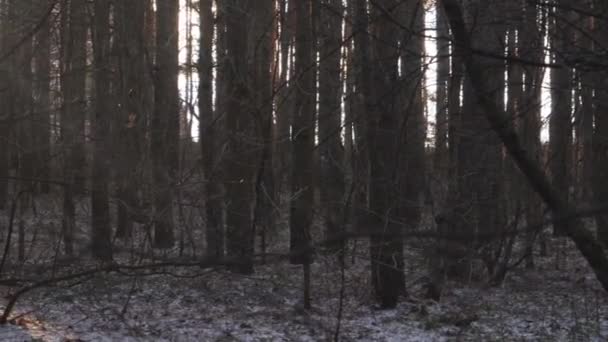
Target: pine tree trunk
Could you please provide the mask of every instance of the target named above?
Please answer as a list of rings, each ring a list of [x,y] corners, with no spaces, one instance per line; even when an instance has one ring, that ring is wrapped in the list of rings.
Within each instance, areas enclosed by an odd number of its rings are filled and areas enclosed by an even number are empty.
[[[422,91],[424,82],[423,66],[424,44],[423,34],[424,30],[424,12],[423,1],[409,1],[403,8],[404,23],[411,31],[402,30],[400,44],[402,72],[401,77],[403,88],[400,99],[403,119],[402,125],[405,135],[402,139],[404,151],[398,169],[403,175],[400,204],[405,224],[409,227],[417,228],[420,223],[422,212],[422,203],[421,199],[427,186],[426,157],[425,144],[426,140],[427,124],[425,114],[425,104]]]
[[[70,256],[73,252],[73,246],[75,223],[75,211],[74,198],[77,188],[83,184],[83,172],[81,160],[83,151],[83,143],[79,137],[83,135],[85,113],[87,109],[86,100],[86,68],[87,64],[86,45],[87,34],[86,13],[86,4],[84,0],[73,0],[69,2],[65,1],[61,3],[60,33],[61,35],[60,54],[61,74],[60,78],[62,95],[61,120],[60,118],[63,159],[62,168],[64,179],[63,194],[62,233],[65,253]]]
[[[435,134],[435,147],[433,163],[436,177],[442,180],[447,173],[447,164],[449,159],[448,150],[448,98],[450,70],[450,48],[448,24],[441,6],[436,6],[437,52],[437,82],[436,105]]]
[[[265,254],[266,244],[266,233],[274,224],[274,219],[276,212],[275,186],[273,168],[274,153],[273,148],[274,137],[273,114],[273,92],[274,70],[272,70],[274,53],[274,47],[276,32],[274,4],[274,0],[257,0],[254,9],[254,26],[253,31],[255,35],[253,41],[257,42],[254,46],[253,57],[250,62],[254,72],[253,86],[254,92],[253,96],[255,108],[257,125],[256,136],[260,138],[259,145],[263,147],[259,157],[257,175],[255,183],[256,191],[256,202],[254,218],[254,230],[260,238],[261,244],[261,252]]]
[[[7,203],[9,187],[8,174],[9,176],[9,145],[5,142],[0,143],[0,209],[4,209]],[[11,101],[9,91],[2,91],[0,94],[0,137],[9,137],[12,115],[9,105]],[[5,50],[10,42],[9,34],[8,7],[7,2],[0,2],[0,49]],[[0,61],[0,89],[9,89],[10,85],[10,66],[8,60]]]
[[[397,109],[400,118],[397,136],[398,142],[396,147],[397,159],[396,169],[398,173],[397,183],[399,188],[398,201],[396,215],[406,229],[418,229],[422,215],[422,198],[427,185],[425,141],[426,143],[426,130],[425,104],[423,98],[424,75],[423,70],[424,41],[422,32],[424,32],[424,12],[423,1],[411,1],[402,6],[402,16],[404,25],[411,30],[401,30],[399,43],[400,49],[401,72],[400,81],[396,84],[401,84],[400,96],[397,100],[401,109]],[[403,276],[398,287],[405,290],[405,280]],[[403,242],[398,247],[398,254],[403,255]]]
[[[19,120],[16,125],[18,137],[17,141],[18,167],[17,173],[20,178],[17,188],[21,195],[19,199],[18,248],[18,260],[23,261],[25,257],[25,242],[26,216],[29,212],[33,198],[34,184],[34,165],[35,159],[33,129],[34,121],[31,117],[23,120]],[[11,63],[16,70],[12,92],[14,96],[14,106],[15,116],[33,115],[34,107],[32,95],[33,88],[31,63],[33,55],[33,39],[29,37],[22,41],[20,46],[11,57]],[[12,32],[18,32],[19,28],[31,26],[23,21],[33,9],[31,1],[9,1],[9,18],[13,18]]]
[[[67,77],[71,84],[64,107],[68,106],[69,114],[67,119],[72,134],[69,149],[69,166],[71,170],[68,176],[70,180],[72,195],[83,195],[87,189],[87,166],[85,132],[85,123],[89,107],[87,103],[87,53],[88,31],[89,24],[86,0],[71,0],[64,3],[69,7],[68,18],[68,26],[70,31],[66,47],[66,54],[69,60],[69,73]]]
[[[572,71],[568,66],[552,69],[551,82],[552,114],[550,118],[550,165],[552,184],[560,194],[562,201],[569,203],[571,159],[569,156],[572,140],[571,116],[572,112]],[[553,30],[551,45],[552,49],[555,53],[554,58],[556,63],[564,65],[566,55],[572,42],[572,32],[568,26],[555,23],[551,26]],[[554,224],[554,234],[565,235],[567,222],[559,222]],[[568,0],[558,0],[558,4],[568,8]],[[572,17],[572,13],[560,11],[560,15],[564,15],[568,18]]]
[[[49,182],[47,181],[50,177],[50,161],[51,157],[50,148],[50,136],[51,126],[50,115],[51,111],[50,90],[50,78],[51,58],[50,53],[51,27],[52,23],[47,19],[43,24],[35,37],[35,47],[34,51],[35,55],[35,89],[34,98],[36,102],[35,114],[36,122],[33,128],[36,150],[36,163],[35,170],[36,177],[42,180],[39,186],[39,190],[43,193],[49,193],[50,189]],[[49,4],[45,3],[37,4],[36,12],[41,18],[47,13]]]
[[[95,2],[94,10],[95,14],[94,25],[92,29],[93,35],[95,93],[94,116],[92,124],[93,146],[93,159],[91,200],[92,222],[92,253],[94,257],[103,260],[111,260],[112,256],[110,211],[109,210],[109,159],[110,155],[108,150],[110,125],[112,112],[110,93],[110,50],[110,33],[109,29],[110,5],[109,0],[100,0]]]
[[[217,113],[213,109],[213,67],[212,54],[214,25],[218,39],[218,51],[221,47],[219,36],[223,34],[224,26],[219,19],[215,26],[212,10],[213,0],[201,0],[200,5],[200,40],[199,67],[199,84],[198,103],[200,120],[199,124],[203,169],[205,177],[206,232],[207,254],[208,258],[220,259],[224,258],[224,237],[222,206],[222,191],[219,180],[220,173],[218,169],[219,165],[217,150],[218,146],[216,139],[219,137],[217,133],[220,126]],[[217,92],[221,91],[219,83]],[[218,52],[219,56],[223,55]]]
[[[595,79],[595,111],[594,120],[595,124],[593,136],[593,190],[595,203],[598,205],[603,205],[608,202],[608,180],[606,176],[608,172],[608,72],[600,72]],[[594,218],[596,219],[598,238],[605,246],[608,246],[608,215],[604,214],[599,214]],[[598,44],[596,54],[599,54],[602,48],[608,41],[608,24],[604,21],[595,19],[598,26],[596,35]],[[608,6],[605,1],[596,1],[596,9],[597,13],[606,13]]]
[[[154,244],[156,248],[171,248],[174,244],[174,224],[173,211],[174,183],[177,178],[179,149],[179,115],[180,109],[178,83],[178,22],[179,0],[168,0],[157,2],[156,23],[156,67],[154,96],[155,100],[154,114],[152,119],[151,150],[154,177],[154,197],[155,209]]]
[[[370,158],[370,149],[368,145],[368,116],[372,113],[374,105],[372,97],[372,89],[371,78],[372,72],[371,65],[369,25],[369,17],[367,13],[367,0],[353,0],[353,35],[354,43],[352,68],[354,76],[355,97],[351,115],[354,134],[353,163],[354,205],[354,222],[358,229],[363,228],[369,208]]]
[[[541,123],[540,115],[543,71],[540,67],[526,66],[523,70],[524,79],[523,86],[525,91],[522,95],[520,106],[521,123],[520,128],[520,135],[522,139],[522,144],[528,149],[530,156],[539,164],[541,160],[541,143],[540,139]],[[522,58],[540,64],[544,59],[544,52],[536,47],[543,45],[544,33],[543,23],[538,24],[538,10],[535,4],[527,4],[524,8],[524,21],[521,32],[518,50]],[[543,219],[541,198],[528,187],[524,187],[520,193],[521,197],[521,207],[524,211],[525,219],[528,226],[539,224]],[[526,267],[532,268],[534,263],[533,254],[533,246],[539,231],[528,231],[526,235]],[[525,183],[518,180],[519,185]]]
[[[312,11],[312,0],[305,0],[296,2],[296,28],[295,39],[296,51],[294,91],[293,145],[292,180],[292,193],[290,223],[290,235],[291,239],[290,250],[292,254],[290,259],[293,264],[308,264],[311,260],[306,250],[310,242],[310,227],[312,223],[313,190],[313,159],[315,115],[315,92],[313,62]]]
[[[293,86],[294,80],[292,76],[294,72],[293,60],[292,56],[294,48],[293,40],[295,27],[294,18],[294,0],[279,0],[280,22],[280,67],[281,71],[277,88],[276,122],[276,139],[277,143],[276,150],[276,164],[277,194],[279,198],[286,188],[290,190],[290,186],[285,184],[289,184],[291,176],[288,171],[290,170],[291,146],[292,148],[290,131],[293,118]]]
[[[336,237],[344,233],[343,220],[343,205],[342,201],[345,188],[343,166],[344,153],[341,143],[341,135],[342,129],[341,117],[342,113],[341,108],[342,83],[340,66],[341,52],[341,35],[342,18],[335,13],[343,13],[341,0],[325,0],[320,14],[319,29],[319,52],[320,56],[319,73],[319,115],[318,119],[319,133],[320,175],[320,189],[322,214],[325,225],[325,235],[328,240],[337,242]],[[343,242],[334,244],[338,248],[343,248]]]
[[[137,197],[138,183],[143,171],[141,154],[144,150],[143,141],[143,129],[145,122],[145,109],[146,93],[145,84],[149,84],[145,53],[144,26],[145,0],[134,0],[133,1],[119,2],[114,8],[114,16],[117,29],[119,72],[120,78],[118,82],[120,101],[117,111],[115,138],[118,147],[117,151],[115,182],[117,186],[117,222],[116,237],[125,239],[132,237],[133,218],[139,209]]]
[[[404,278],[403,242],[400,236],[404,225],[402,187],[405,181],[401,163],[404,159],[406,148],[403,133],[406,122],[401,110],[400,92],[398,78],[399,41],[401,29],[388,18],[397,16],[400,9],[393,0],[386,0],[371,4],[371,15],[380,17],[371,28],[376,36],[383,37],[382,42],[374,40],[373,49],[374,53],[371,62],[371,86],[375,87],[371,100],[371,111],[367,113],[367,139],[370,161],[370,219],[374,232],[370,239],[371,277],[375,295],[382,308],[393,308],[397,305],[399,296],[404,293]],[[408,21],[412,18],[404,18]]]
[[[226,53],[227,61],[223,80],[225,84],[226,134],[227,140],[224,161],[224,169],[227,204],[226,224],[227,228],[227,255],[238,263],[232,270],[245,274],[253,272],[253,260],[254,240],[252,214],[254,202],[254,182],[256,170],[256,144],[251,144],[255,139],[255,121],[253,110],[253,100],[250,88],[250,71],[247,64],[248,18],[247,11],[251,10],[252,1],[246,0],[231,0],[226,2],[225,12],[226,34]]]

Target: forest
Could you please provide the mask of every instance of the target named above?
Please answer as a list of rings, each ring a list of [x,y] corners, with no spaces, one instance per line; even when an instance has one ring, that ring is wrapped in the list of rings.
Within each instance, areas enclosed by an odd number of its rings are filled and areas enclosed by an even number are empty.
[[[608,2],[601,0],[0,0],[0,341],[608,341],[608,112],[608,25]]]

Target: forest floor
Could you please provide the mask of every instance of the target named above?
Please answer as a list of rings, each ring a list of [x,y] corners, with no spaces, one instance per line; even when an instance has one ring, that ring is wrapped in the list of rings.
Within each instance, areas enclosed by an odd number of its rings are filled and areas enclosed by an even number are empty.
[[[407,296],[394,310],[378,310],[371,295],[368,247],[364,241],[350,243],[343,275],[336,255],[317,255],[312,266],[312,310],[302,309],[302,268],[282,261],[257,266],[253,276],[236,275],[221,268],[201,268],[189,258],[176,259],[180,252],[176,250],[154,260],[147,259],[125,246],[116,252],[117,262],[126,266],[156,262],[163,259],[183,265],[149,269],[139,269],[135,272],[99,272],[48,286],[38,287],[20,296],[5,325],[0,325],[0,341],[319,341],[334,340],[337,334],[341,341],[608,341],[608,296],[574,246],[562,238],[549,238],[550,258],[536,258],[536,269],[530,270],[519,267],[509,272],[502,286],[491,287],[482,281],[447,282],[440,303],[423,299],[428,267],[422,241],[408,240],[405,248]],[[54,202],[53,206],[40,206],[36,215],[27,222],[26,264],[9,263],[4,267],[0,283],[10,277],[40,280],[98,268],[82,251],[86,251],[89,209],[84,205],[78,209],[79,244],[78,259],[56,262],[60,205]],[[4,310],[10,296],[21,288],[2,285],[0,289],[0,313]],[[272,231],[276,241],[269,241],[273,252],[280,253],[286,250],[287,237]],[[6,213],[0,216],[0,226],[7,227]],[[201,224],[194,219],[183,219],[195,228]],[[4,246],[7,236],[1,236],[0,246]],[[193,240],[203,241],[199,233]],[[11,249],[11,257],[17,253]]]
[[[536,270],[517,269],[508,274],[503,286],[489,287],[481,283],[448,283],[441,303],[422,300],[424,271],[423,260],[412,253],[407,271],[409,297],[393,310],[377,310],[370,295],[369,269],[360,245],[361,259],[348,259],[342,284],[340,268],[334,256],[318,256],[313,266],[313,309],[308,311],[303,310],[301,299],[301,268],[284,263],[258,266],[254,276],[241,276],[219,270],[170,267],[151,275],[127,276],[114,273],[97,275],[59,286],[36,289],[21,297],[11,315],[13,322],[0,327],[0,341],[316,341],[333,340],[337,330],[340,292],[343,283],[344,293],[339,335],[343,341],[608,341],[608,297],[573,246],[564,244],[557,257],[538,259]],[[12,291],[4,286],[0,290],[3,297]]]

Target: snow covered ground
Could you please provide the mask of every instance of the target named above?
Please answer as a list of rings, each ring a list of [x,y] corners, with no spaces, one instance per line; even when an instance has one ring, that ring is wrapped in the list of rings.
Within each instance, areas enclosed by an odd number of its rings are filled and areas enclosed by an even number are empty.
[[[0,326],[0,342],[9,341],[319,341],[334,340],[338,326],[340,341],[608,341],[608,297],[572,244],[553,237],[550,242],[551,258],[537,258],[535,270],[514,269],[500,287],[489,287],[483,282],[447,283],[440,304],[422,298],[424,281],[428,268],[420,242],[409,240],[406,249],[406,278],[409,296],[394,310],[378,311],[370,292],[368,250],[364,241],[349,249],[345,274],[342,316],[339,320],[341,273],[335,256],[316,256],[312,269],[313,308],[309,311],[302,310],[302,269],[283,261],[257,267],[254,276],[236,275],[221,269],[202,269],[198,267],[165,267],[144,275],[101,273],[33,290],[20,297],[10,317],[11,322]],[[42,279],[48,277],[55,266],[57,276],[95,267],[86,255],[79,252],[79,258],[70,263],[50,264],[58,252],[59,202],[47,201],[38,207],[38,216],[27,222],[28,232],[25,268],[15,265],[3,269],[2,280],[9,277]],[[78,208],[79,246],[87,246],[89,208],[84,200]],[[279,227],[270,235],[272,252],[285,253],[288,240]],[[121,264],[149,263],[142,254],[132,253],[124,246],[118,254]],[[8,298],[18,287],[0,286],[0,312],[4,309]],[[0,215],[0,224],[6,227],[6,215]],[[175,261],[176,252],[166,256]],[[193,236],[196,241],[205,241],[199,236]],[[191,226],[201,226],[197,220]]]
[[[0,327],[0,341],[317,341],[332,340],[336,334],[341,283],[339,268],[333,257],[318,257],[313,266],[313,309],[308,312],[301,309],[301,272],[299,267],[286,264],[259,266],[255,275],[245,277],[226,272],[196,268],[169,268],[162,270],[173,273],[133,277],[117,274],[99,274],[83,280],[35,290],[21,297],[12,315],[13,323]],[[377,311],[369,294],[369,277],[366,259],[357,259],[353,266],[349,261],[345,276],[345,296],[339,336],[344,341],[608,341],[608,297],[571,245],[556,271],[555,257],[539,260],[537,270],[514,269],[501,287],[489,287],[481,283],[458,284],[448,283],[441,304],[423,300],[420,277],[424,274],[424,265],[411,262],[408,268],[409,296],[396,310]],[[11,290],[5,287],[0,289],[5,296]]]

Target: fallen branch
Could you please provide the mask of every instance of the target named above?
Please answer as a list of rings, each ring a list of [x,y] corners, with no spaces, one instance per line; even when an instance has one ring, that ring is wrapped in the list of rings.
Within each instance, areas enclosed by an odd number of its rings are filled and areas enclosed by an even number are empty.
[[[35,282],[27,286],[21,288],[8,297],[8,302],[0,318],[0,324],[4,324],[9,321],[9,317],[15,305],[20,297],[26,293],[44,287],[55,285],[59,283],[90,277],[103,273],[115,273],[134,272],[170,267],[187,267],[208,268],[232,266],[240,264],[239,260],[207,260],[195,262],[184,262],[180,263],[172,262],[166,262],[137,265],[120,265],[114,263],[95,268],[56,277],[53,277]],[[155,275],[158,273],[138,273],[139,276],[146,276]]]

